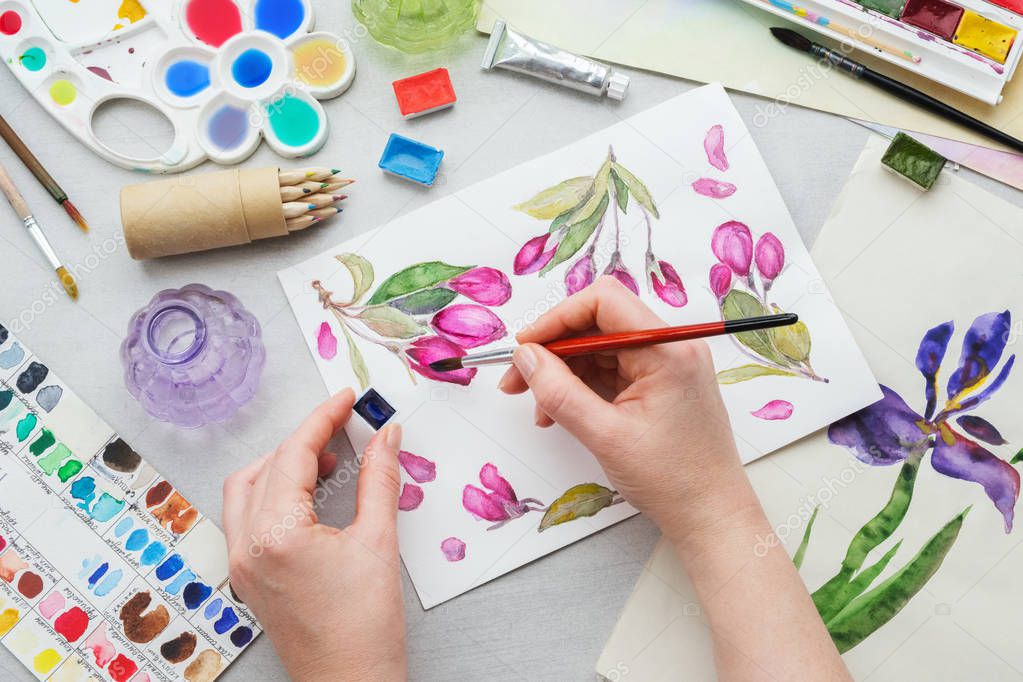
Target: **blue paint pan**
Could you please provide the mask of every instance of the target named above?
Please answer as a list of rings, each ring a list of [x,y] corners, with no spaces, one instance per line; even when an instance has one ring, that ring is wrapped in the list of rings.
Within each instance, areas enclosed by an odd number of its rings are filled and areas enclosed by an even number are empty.
[[[440,164],[444,155],[444,151],[397,134],[391,134],[386,145],[378,165],[384,171],[426,186],[432,186],[436,178]]]

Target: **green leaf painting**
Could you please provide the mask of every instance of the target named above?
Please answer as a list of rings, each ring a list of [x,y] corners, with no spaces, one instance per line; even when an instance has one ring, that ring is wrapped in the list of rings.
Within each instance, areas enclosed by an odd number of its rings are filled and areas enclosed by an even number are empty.
[[[610,506],[621,501],[618,492],[594,483],[575,485],[564,493],[550,505],[540,523],[537,532],[542,532],[554,526],[569,522],[584,517],[591,517]]]
[[[361,389],[365,390],[371,383],[370,367],[359,344],[381,348],[400,362],[414,384],[418,375],[433,381],[469,385],[478,370],[469,368],[443,373],[432,369],[431,364],[437,361],[465,355],[467,348],[476,348],[506,337],[506,326],[491,309],[505,304],[513,293],[506,275],[495,268],[484,266],[458,266],[439,261],[417,263],[401,270],[384,280],[365,304],[362,300],[374,286],[375,272],[369,260],[358,254],[344,253],[335,257],[345,268],[352,281],[353,295],[349,301],[338,301],[319,279],[311,283],[323,308],[331,314],[334,324],[322,322],[317,333],[317,352],[323,360],[330,362],[336,359],[337,341],[333,328],[340,328],[348,348],[348,363]]]

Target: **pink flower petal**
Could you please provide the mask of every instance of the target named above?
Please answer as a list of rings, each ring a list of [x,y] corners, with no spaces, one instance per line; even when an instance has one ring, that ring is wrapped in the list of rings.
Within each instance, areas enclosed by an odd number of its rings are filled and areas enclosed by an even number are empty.
[[[731,268],[734,273],[745,277],[749,275],[753,257],[753,242],[751,233],[747,225],[737,221],[729,221],[718,226],[712,236],[712,251],[718,260]]]
[[[431,380],[468,386],[478,371],[476,368],[462,369],[450,372],[438,372],[430,369],[429,365],[434,362],[454,357],[463,357],[466,353],[462,347],[436,335],[417,339],[405,352],[410,361],[412,370]]]
[[[767,232],[758,240],[755,249],[755,261],[758,269],[763,278],[767,280],[773,280],[781,273],[785,263],[785,253],[783,244],[773,233]]]
[[[693,190],[701,195],[717,199],[723,199],[732,196],[737,190],[736,186],[730,183],[709,178],[701,178],[692,183]]]
[[[323,322],[320,326],[317,336],[317,346],[319,355],[326,360],[332,360],[337,354],[338,342],[328,322]]]
[[[473,304],[458,304],[449,306],[436,314],[431,321],[430,325],[439,335],[463,348],[473,348],[491,343],[506,336],[507,330],[502,320],[488,308]]]
[[[772,421],[777,420],[785,420],[791,417],[794,410],[793,404],[787,401],[781,400],[773,400],[764,405],[763,407],[750,413],[760,419]]]
[[[425,483],[434,481],[436,478],[436,464],[427,459],[406,451],[399,451],[398,458],[401,465],[412,478],[418,483]]]
[[[510,283],[506,275],[499,270],[489,267],[477,267],[458,276],[448,282],[446,287],[476,302],[489,306],[501,306],[510,299],[512,292]]]
[[[507,520],[510,516],[502,504],[498,501],[491,498],[489,494],[476,486],[466,485],[463,491],[462,503],[464,508],[477,519],[495,522]]]
[[[652,270],[650,274],[652,287],[656,295],[667,304],[677,308],[684,307],[688,302],[687,294],[680,276],[672,265],[666,261],[660,260],[658,266],[665,279],[663,283],[658,277],[656,271]]]
[[[422,488],[415,484],[407,483],[403,486],[401,493],[398,506],[400,511],[412,511],[419,507],[424,498],[424,493]]]
[[[491,463],[487,463],[481,469],[479,476],[480,480],[484,487],[491,491],[500,499],[510,502],[517,502],[518,498],[513,488],[500,474],[496,466]]]
[[[450,537],[442,541],[441,546],[441,550],[445,557],[450,562],[457,562],[463,560],[466,554],[466,543],[456,537]]]
[[[550,234],[543,234],[528,241],[520,250],[514,259],[513,270],[516,275],[524,275],[536,272],[544,268],[553,258],[556,252],[558,243],[548,250],[544,250],[550,237]]]
[[[729,170],[729,163],[724,148],[724,133],[723,126],[719,125],[714,125],[708,132],[704,141],[704,147],[709,163],[720,171],[725,171]]]
[[[712,266],[709,277],[711,290],[720,299],[727,295],[731,289],[732,273],[731,269],[726,265],[719,263]]]

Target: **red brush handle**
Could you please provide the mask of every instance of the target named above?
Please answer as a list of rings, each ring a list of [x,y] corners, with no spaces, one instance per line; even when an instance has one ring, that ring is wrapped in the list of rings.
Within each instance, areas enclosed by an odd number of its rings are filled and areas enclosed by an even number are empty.
[[[721,321],[690,325],[558,340],[544,345],[546,349],[560,357],[566,357],[603,351],[609,351],[724,335],[758,330],[794,324],[799,320],[795,314],[780,314],[767,316],[727,321]]]

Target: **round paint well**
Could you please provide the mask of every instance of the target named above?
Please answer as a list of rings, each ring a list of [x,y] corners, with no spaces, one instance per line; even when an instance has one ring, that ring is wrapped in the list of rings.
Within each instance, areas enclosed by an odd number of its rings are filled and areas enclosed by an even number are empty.
[[[314,140],[320,131],[320,124],[319,117],[316,111],[309,103],[298,97],[289,94],[267,105],[270,126],[274,134],[282,144],[289,147],[298,148],[305,146]]]
[[[254,9],[256,28],[269,32],[283,39],[292,35],[301,27],[304,21],[306,11],[302,0],[257,0]]]
[[[266,82],[273,69],[273,63],[269,55],[261,50],[254,48],[249,48],[237,56],[232,65],[232,76],[237,83],[246,88],[255,88]]]
[[[184,59],[168,65],[164,78],[165,84],[169,92],[178,97],[187,98],[195,95],[206,89],[210,83],[210,76],[208,67],[203,63],[192,60]]]
[[[230,151],[235,149],[245,142],[250,133],[247,110],[231,105],[223,105],[214,112],[210,117],[206,127],[207,136],[211,143],[223,151]]]
[[[0,13],[0,34],[7,35],[15,35],[20,31],[23,25],[23,21],[21,15],[17,12],[13,10],[8,10]]]
[[[19,57],[18,60],[21,66],[27,70],[33,72],[37,72],[43,69],[47,62],[47,56],[45,51],[41,48],[37,46],[27,48]]]
[[[66,79],[59,79],[52,82],[49,89],[49,93],[53,101],[60,106],[67,106],[73,103],[77,96],[77,88],[72,82]]]
[[[185,20],[188,27],[198,40],[214,47],[219,47],[231,37],[241,32],[242,28],[241,17],[238,8],[232,0],[190,0],[185,9]]]
[[[293,49],[296,67],[296,77],[303,82],[313,87],[328,87],[336,84],[342,79],[348,68],[348,61],[344,53],[337,48],[335,41],[324,38],[316,38],[302,43]]]

